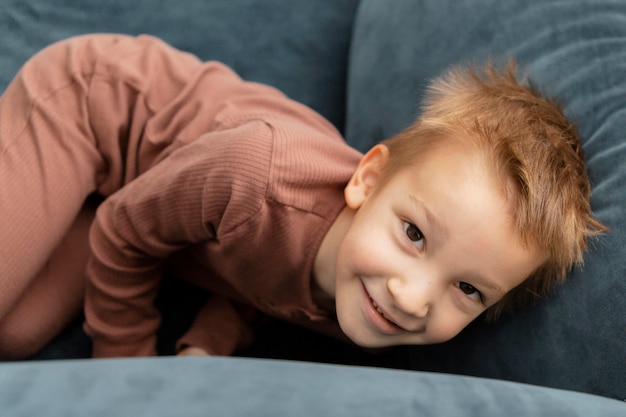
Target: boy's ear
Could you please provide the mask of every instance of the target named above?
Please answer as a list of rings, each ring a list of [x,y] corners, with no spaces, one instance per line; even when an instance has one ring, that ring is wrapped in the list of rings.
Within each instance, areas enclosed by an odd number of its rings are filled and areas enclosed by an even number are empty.
[[[369,195],[370,195],[379,183],[389,159],[389,149],[384,144],[378,144],[371,149],[364,155],[346,187],[344,193],[346,204],[353,209],[358,209]]]

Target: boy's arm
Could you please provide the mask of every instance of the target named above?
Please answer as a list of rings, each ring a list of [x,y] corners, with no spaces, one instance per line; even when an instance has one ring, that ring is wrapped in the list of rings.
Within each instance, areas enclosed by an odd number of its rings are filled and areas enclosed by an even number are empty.
[[[186,149],[175,154],[104,201],[99,208],[90,233],[90,243],[92,254],[87,267],[87,276],[85,310],[86,319],[85,330],[93,339],[93,357],[122,356],[146,356],[155,354],[155,333],[161,318],[153,305],[163,272],[163,262],[172,253],[190,244],[212,238],[210,231],[204,228],[202,206],[206,177],[197,172],[203,161],[194,161],[194,157]]]
[[[92,255],[87,268],[85,314],[86,318],[85,329],[93,340],[93,357],[124,356],[143,356],[155,354],[155,334],[160,322],[160,316],[153,304],[163,272],[163,261],[173,253],[190,245],[220,238],[219,234],[245,222],[257,211],[261,202],[254,192],[264,193],[262,182],[269,168],[272,137],[271,130],[260,122],[251,122],[232,129],[210,133],[175,152],[163,161],[110,197],[100,206],[90,234]],[[241,158],[253,161],[258,167],[242,166]],[[249,144],[250,150],[244,146],[232,147],[241,142]]]

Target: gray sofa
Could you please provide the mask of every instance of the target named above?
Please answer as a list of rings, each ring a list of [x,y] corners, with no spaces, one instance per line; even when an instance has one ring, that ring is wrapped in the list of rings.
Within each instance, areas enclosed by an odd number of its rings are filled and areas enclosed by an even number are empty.
[[[593,240],[583,267],[570,272],[567,283],[552,296],[518,314],[490,324],[478,320],[450,342],[440,345],[396,348],[379,352],[366,352],[285,324],[273,322],[260,330],[258,342],[235,358],[173,358],[88,360],[90,345],[78,321],[30,361],[0,364],[0,409],[11,415],[204,415],[215,409],[217,415],[386,415],[553,416],[626,415],[626,132],[626,1],[581,0],[136,0],[3,0],[0,5],[0,92],[28,57],[52,41],[87,32],[151,33],[206,60],[215,59],[227,63],[247,79],[268,83],[319,111],[343,132],[349,143],[362,151],[407,126],[419,112],[418,104],[426,82],[451,64],[515,56],[521,68],[542,90],[560,100],[581,131],[593,188],[592,208],[612,232]],[[175,282],[165,281],[158,301],[164,316],[158,349],[164,356],[172,353],[173,340],[184,330],[200,300],[198,293]]]

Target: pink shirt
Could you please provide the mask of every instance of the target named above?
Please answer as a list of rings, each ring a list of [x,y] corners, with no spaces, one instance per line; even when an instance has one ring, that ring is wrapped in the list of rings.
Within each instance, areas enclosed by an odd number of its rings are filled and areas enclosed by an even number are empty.
[[[103,154],[109,155],[109,174],[99,190],[109,197],[101,204],[91,231],[92,257],[87,267],[86,330],[93,339],[93,356],[151,355],[155,353],[155,333],[161,319],[153,304],[161,278],[166,271],[213,292],[211,297],[181,343],[203,347],[213,354],[228,354],[250,338],[238,303],[333,334],[341,333],[334,319],[316,307],[311,299],[310,284],[313,262],[324,235],[344,205],[343,190],[362,155],[347,145],[333,126],[314,111],[291,100],[270,87],[245,82],[223,65],[215,62],[202,64],[179,52],[170,51],[171,59],[159,58],[159,65],[153,65],[149,54],[137,52],[139,46],[132,44],[107,55],[91,78],[89,106],[93,129],[98,138],[119,138],[114,141],[102,141]],[[170,81],[148,84],[149,78]]]

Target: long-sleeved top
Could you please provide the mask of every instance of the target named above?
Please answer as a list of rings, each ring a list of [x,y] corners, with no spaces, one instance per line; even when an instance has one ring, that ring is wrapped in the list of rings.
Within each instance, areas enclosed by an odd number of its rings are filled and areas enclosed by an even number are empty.
[[[85,330],[93,337],[94,356],[154,355],[155,331],[161,320],[153,302],[164,272],[210,290],[211,296],[180,345],[194,344],[216,354],[228,354],[251,337],[244,323],[253,309],[340,335],[331,312],[321,310],[313,303],[310,289],[313,262],[324,235],[344,205],[342,190],[362,156],[345,144],[336,129],[321,116],[269,86],[245,81],[219,62],[204,62],[153,37],[100,34],[74,37],[49,46],[27,61],[0,98],[0,228],[4,236],[0,245],[0,319],[11,313],[13,322],[22,323],[32,343],[43,343],[53,335],[36,330],[72,317],[85,284]],[[91,218],[92,208],[84,203],[94,192],[104,199],[89,230],[81,222]],[[77,251],[61,243],[75,235],[85,239],[89,231],[89,250]],[[13,308],[26,295],[38,311]],[[87,264],[86,271],[79,268],[61,269],[65,265]]]
[[[228,354],[250,337],[239,304],[327,332],[341,334],[335,319],[312,302],[311,278],[314,259],[324,236],[344,206],[343,189],[362,156],[344,142],[335,128],[314,111],[289,99],[275,89],[243,81],[227,67],[216,62],[202,63],[151,38],[145,38],[125,39],[99,56],[94,67],[83,66],[89,74],[84,84],[89,123],[108,171],[97,184],[106,198],[99,208],[90,233],[91,257],[87,267],[86,318],[85,329],[92,338],[94,357],[155,354],[155,333],[161,318],[153,303],[164,271],[209,290],[212,294],[181,343],[199,345],[214,354]]]

